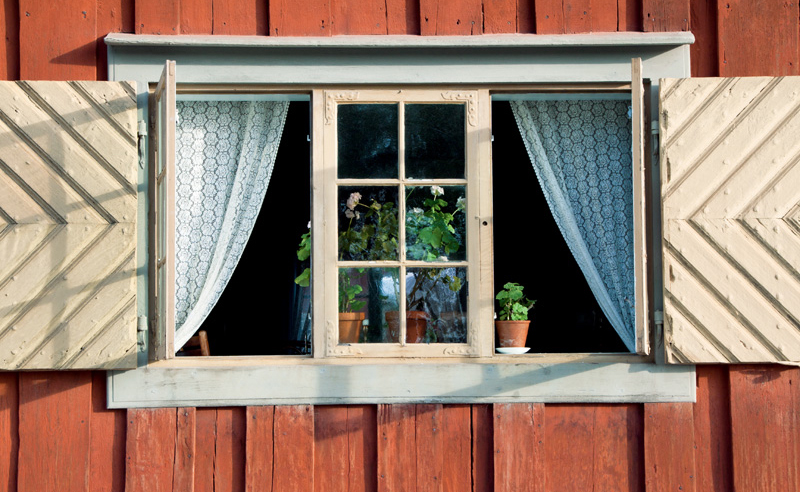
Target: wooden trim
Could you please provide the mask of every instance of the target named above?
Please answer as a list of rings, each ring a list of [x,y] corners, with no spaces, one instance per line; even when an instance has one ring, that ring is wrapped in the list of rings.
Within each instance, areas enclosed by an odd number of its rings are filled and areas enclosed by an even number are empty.
[[[647,174],[646,167],[645,146],[644,89],[642,77],[642,62],[640,58],[631,59],[632,99],[633,187],[634,266],[635,274],[635,291],[634,295],[636,352],[645,355],[650,353],[650,337],[648,307],[647,245],[647,229],[646,178]]]

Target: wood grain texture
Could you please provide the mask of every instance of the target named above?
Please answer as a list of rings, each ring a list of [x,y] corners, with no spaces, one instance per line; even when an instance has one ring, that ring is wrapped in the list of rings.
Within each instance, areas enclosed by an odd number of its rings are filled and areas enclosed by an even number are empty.
[[[483,33],[482,5],[480,0],[420,0],[420,35],[478,35]]]
[[[0,80],[18,80],[20,72],[20,40],[19,29],[20,25],[19,16],[19,0],[7,0],[2,3],[2,8],[0,8]]]
[[[300,2],[292,0],[270,0],[269,5],[269,35],[280,36],[332,36],[331,21],[331,0],[311,0]]]
[[[693,77],[713,77],[719,74],[717,18],[717,8],[718,2],[714,0],[690,0],[691,30],[696,40],[690,47],[691,73]]]
[[[107,410],[106,405],[106,373],[101,371],[93,371],[92,376],[92,406],[91,421],[90,474],[89,492],[112,492],[124,490],[125,478],[126,411],[122,410]]]
[[[180,34],[193,34],[200,35],[213,33],[214,11],[214,4],[213,0],[194,0],[190,1],[184,1],[180,2],[180,11],[179,15],[180,23]]]
[[[348,405],[347,410],[349,469],[349,492],[375,492],[378,488],[377,463],[377,452],[378,432],[377,405]]]
[[[517,0],[484,0],[483,5],[484,34],[507,33],[514,33],[518,31],[517,16]]]
[[[694,406],[694,414],[696,470],[696,482],[697,492],[709,492],[733,490],[733,471],[731,428],[731,409],[729,375],[729,366],[715,365],[697,366],[697,400]]]
[[[629,31],[638,32],[643,30],[642,4],[641,0],[618,0],[617,5],[617,30],[621,32]]]
[[[441,464],[442,474],[441,485],[433,484],[430,490],[441,490],[445,492],[469,491],[471,487],[472,455],[472,443],[471,414],[469,405],[443,405],[441,412]],[[426,444],[418,438],[418,449]],[[420,454],[418,450],[418,461]]]
[[[648,492],[663,492],[679,490],[692,491],[696,490],[696,473],[694,445],[693,403],[662,403],[660,404],[644,404],[644,445],[645,485]]]
[[[441,404],[420,404],[415,406],[415,430],[414,434],[415,444],[414,454],[416,458],[416,491],[438,491],[444,483],[443,476],[444,461],[450,457],[445,458],[444,442],[444,435],[443,408]]]
[[[536,33],[536,19],[535,0],[517,0],[517,32],[523,34],[531,34]]]
[[[719,69],[719,76],[773,76],[796,75],[800,72],[800,64],[798,20],[800,13],[798,2],[734,0],[718,3]],[[754,40],[764,40],[764,42],[754,42]]]
[[[623,405],[598,405],[595,409],[594,436],[595,447],[594,466],[594,489],[637,492],[645,490],[643,420],[643,406],[638,404],[627,404]]]
[[[7,492],[16,492],[18,479],[19,433],[19,374],[5,372],[0,374],[0,491]]]
[[[591,20],[591,32],[614,32],[618,30],[618,1],[623,2],[626,0],[591,0],[590,6]]]
[[[266,0],[213,0],[213,34],[220,35],[266,35],[268,31],[267,4]]]
[[[92,401],[92,372],[41,373],[33,372],[19,374],[19,452],[18,491],[54,492],[68,490],[82,491],[89,489],[90,468],[90,448]]]
[[[245,478],[246,408],[240,407],[233,408],[218,408],[216,426],[216,444],[214,466],[214,492],[245,492]]]
[[[493,404],[494,428],[494,491],[509,491],[544,492],[546,471],[545,464],[545,404],[529,403],[516,403],[512,404]]]
[[[107,46],[103,40],[106,35],[110,33],[133,33],[135,20],[134,13],[134,4],[135,0],[96,0],[96,14],[97,18],[96,27],[96,36],[97,80],[108,80],[107,61]]]
[[[217,408],[197,408],[195,415],[195,423],[196,427],[195,436],[195,448],[196,452],[195,459],[194,492],[214,492],[214,476],[215,472],[214,467],[216,449],[215,444],[216,439],[217,415]]]
[[[173,488],[173,478],[175,454],[176,432],[176,408],[160,408],[156,409],[128,409],[127,414],[125,492],[171,492]]]
[[[169,35],[180,34],[180,22],[181,4],[180,0],[135,0],[135,34],[162,34]]]
[[[378,490],[386,492],[398,490],[416,490],[416,468],[417,464],[415,435],[416,429],[416,407],[412,404],[405,404],[385,405],[378,405],[378,439],[377,448],[378,470]]]
[[[384,34],[388,33],[388,4],[383,0],[332,0],[331,28],[334,35],[355,35]],[[398,12],[394,16],[400,17]]]
[[[95,80],[97,75],[96,43],[97,39],[96,27],[96,0],[66,0],[62,2],[43,2],[35,0],[20,0],[19,7],[20,78],[24,80]],[[42,42],[43,32],[47,32],[48,43]]]
[[[401,34],[418,35],[420,32],[420,17],[419,0],[386,0],[386,16],[387,34]]]
[[[730,368],[730,390],[733,472],[733,490],[756,490],[760,492],[773,492],[793,490],[800,490],[800,442],[797,438],[800,427],[800,417],[797,385],[800,370],[796,368],[779,368],[767,366],[735,366]]]
[[[617,0],[537,0],[535,4],[536,32],[540,34],[565,34],[599,32],[615,32],[618,28],[617,12],[618,14]]]
[[[689,0],[642,0],[643,27],[645,32],[659,32],[682,31],[688,31],[689,27],[690,11]]]
[[[494,437],[492,405],[471,405],[472,447],[472,472],[473,492],[491,492],[494,487]]]
[[[314,488],[314,408],[310,405],[295,405],[291,406],[276,406],[274,421],[274,441],[275,449],[280,451],[275,453],[274,460],[273,490],[277,491],[290,490],[300,492],[312,492]]]
[[[566,32],[566,25],[563,4],[563,0],[536,0],[534,3],[535,10],[536,34],[561,34]]]
[[[348,446],[349,440],[347,406],[316,406],[314,410],[314,478],[315,492],[347,492],[349,488],[350,455]]]
[[[196,412],[195,408],[176,408],[176,428],[175,453],[173,475],[173,491],[194,492],[194,483],[196,448]]]
[[[272,492],[274,452],[273,448],[274,406],[259,406],[257,407],[247,407],[246,414],[246,446],[245,491],[250,492]]]

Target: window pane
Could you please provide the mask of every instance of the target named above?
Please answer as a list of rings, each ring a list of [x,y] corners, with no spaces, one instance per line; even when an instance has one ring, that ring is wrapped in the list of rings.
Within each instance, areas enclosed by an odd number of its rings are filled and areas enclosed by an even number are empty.
[[[398,226],[397,217],[397,187],[344,186],[339,188],[338,215],[338,245],[339,249],[338,260],[346,261],[396,260],[398,256],[397,251]]]
[[[451,178],[463,179],[465,175],[465,106],[461,104],[407,104],[405,108],[406,174],[408,178],[422,179]]]
[[[408,260],[429,261],[463,261],[466,257],[466,227],[465,214],[466,202],[464,186],[427,186],[423,187],[406,187],[406,254]]]
[[[339,343],[398,343],[399,330],[390,331],[386,313],[396,312],[398,308],[396,300],[399,292],[398,268],[385,269],[379,268],[339,268],[338,280],[339,318]]]
[[[406,278],[408,318],[416,321],[408,323],[406,341],[410,343],[466,343],[467,289],[466,268],[409,268]]]
[[[338,108],[338,178],[398,178],[398,120],[396,104],[342,104]]]

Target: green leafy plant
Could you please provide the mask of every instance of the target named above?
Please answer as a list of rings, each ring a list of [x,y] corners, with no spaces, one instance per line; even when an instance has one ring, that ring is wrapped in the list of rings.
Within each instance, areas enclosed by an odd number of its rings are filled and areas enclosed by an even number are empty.
[[[310,228],[311,224],[310,221],[308,225],[309,230],[301,236],[300,243],[297,252],[297,259],[302,262],[306,261],[310,257],[311,251],[311,232]],[[310,280],[311,272],[310,267],[306,267],[300,275],[294,279],[296,284],[302,287],[308,287],[310,284]]]
[[[339,275],[339,312],[357,312],[364,308],[366,301],[358,300],[355,297],[362,293],[363,289],[360,284],[353,284],[353,276],[340,270]],[[361,278],[364,272],[363,268],[356,269],[359,275],[356,277]]]
[[[501,308],[498,319],[501,320],[528,320],[528,311],[533,308],[536,301],[525,298],[523,292],[524,287],[516,283],[511,282],[504,284],[504,290],[501,290],[496,296]]]

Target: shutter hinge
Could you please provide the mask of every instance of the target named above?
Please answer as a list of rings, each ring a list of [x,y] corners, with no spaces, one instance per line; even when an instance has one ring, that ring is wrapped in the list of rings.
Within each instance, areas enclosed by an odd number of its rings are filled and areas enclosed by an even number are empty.
[[[145,152],[145,140],[148,134],[147,124],[145,120],[138,120],[138,142],[139,164],[141,169],[145,168],[146,153]]]

